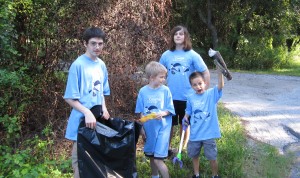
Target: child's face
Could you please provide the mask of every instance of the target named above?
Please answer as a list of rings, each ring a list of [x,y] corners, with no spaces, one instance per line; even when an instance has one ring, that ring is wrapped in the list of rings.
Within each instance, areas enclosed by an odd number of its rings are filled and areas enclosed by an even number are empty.
[[[96,57],[100,55],[102,51],[104,43],[104,42],[102,38],[91,38],[88,42],[87,44],[85,41],[86,52],[92,57]]]
[[[205,87],[206,85],[202,77],[197,77],[191,80],[191,84],[192,88],[196,91],[197,94],[203,94],[205,91]]]
[[[165,83],[166,73],[159,73],[157,76],[153,77],[151,77],[151,83],[152,83],[154,87],[159,87],[159,86],[164,84]]]
[[[183,44],[185,36],[184,34],[184,30],[182,29],[178,31],[174,34],[174,41],[176,45],[180,45]]]

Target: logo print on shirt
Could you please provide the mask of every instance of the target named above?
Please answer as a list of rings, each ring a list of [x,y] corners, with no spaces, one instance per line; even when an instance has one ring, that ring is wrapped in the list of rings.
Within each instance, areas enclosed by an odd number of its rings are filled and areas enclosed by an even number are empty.
[[[189,67],[181,65],[180,63],[173,63],[175,64],[171,64],[171,68],[168,70],[171,71],[172,74],[181,73],[184,75],[186,71],[187,72],[189,71]]]
[[[98,94],[96,93],[100,91],[101,83],[99,80],[96,80],[93,85],[92,91],[91,89],[89,92],[89,93],[93,91],[93,96],[96,96]]]
[[[155,106],[152,105],[148,107],[146,106],[145,108],[147,109],[146,114],[149,114],[153,112],[158,111],[158,108]]]
[[[195,121],[193,122],[196,123],[197,123],[197,120],[200,120],[207,121],[210,116],[210,113],[208,112],[203,112],[202,110],[198,109],[196,110],[195,110],[193,114],[194,114]]]

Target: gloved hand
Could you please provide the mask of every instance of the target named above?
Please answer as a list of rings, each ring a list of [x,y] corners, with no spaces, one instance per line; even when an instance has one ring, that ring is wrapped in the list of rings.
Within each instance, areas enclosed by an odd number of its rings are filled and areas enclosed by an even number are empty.
[[[184,117],[182,120],[182,128],[185,132],[188,127],[190,123],[189,122],[188,118]]]

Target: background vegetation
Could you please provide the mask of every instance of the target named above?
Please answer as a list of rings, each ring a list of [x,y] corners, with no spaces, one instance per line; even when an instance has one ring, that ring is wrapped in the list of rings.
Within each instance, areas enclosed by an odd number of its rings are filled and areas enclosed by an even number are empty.
[[[220,51],[228,63],[229,68],[239,70],[281,71],[298,64],[295,60],[300,51],[299,45],[300,41],[300,2],[296,0],[285,0],[281,1],[271,0],[262,1],[258,0],[231,0],[227,1],[207,0],[130,0],[126,1],[116,0],[88,0],[84,1],[74,0],[0,0],[0,134],[0,162],[0,177],[40,177],[69,175],[71,171],[68,156],[70,152],[70,143],[64,139],[64,133],[70,108],[62,99],[68,67],[73,60],[84,51],[81,41],[81,35],[84,29],[89,26],[99,26],[107,33],[108,37],[104,52],[101,57],[107,64],[112,93],[107,102],[112,116],[133,120],[136,94],[142,83],[139,72],[149,60],[158,60],[163,51],[167,49],[168,33],[174,25],[181,24],[187,26],[192,36],[194,49],[199,52],[209,67],[213,67],[212,62],[207,55],[208,48],[213,48]],[[299,73],[299,66],[296,72],[289,73],[294,75]]]

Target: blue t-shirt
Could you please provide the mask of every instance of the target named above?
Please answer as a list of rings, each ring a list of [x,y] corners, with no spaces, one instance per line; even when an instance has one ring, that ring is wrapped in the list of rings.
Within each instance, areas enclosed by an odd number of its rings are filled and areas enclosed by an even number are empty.
[[[173,100],[175,100],[186,101],[189,94],[193,92],[189,82],[189,77],[191,73],[196,71],[203,72],[208,69],[207,68],[207,67],[200,55],[193,50],[186,51],[182,50],[177,50],[173,51],[167,50],[162,55],[160,59],[160,63],[166,67],[168,71],[167,78],[167,84],[172,94]]]
[[[161,111],[169,111],[170,113],[169,115],[162,118],[161,120],[153,119],[146,121],[143,125],[146,135],[146,141],[144,147],[144,152],[157,157],[167,157],[168,153],[169,140],[170,136],[170,132],[172,124],[172,116],[175,113],[172,98],[171,92],[170,92],[169,88],[163,85],[158,88],[153,89],[146,85],[140,89],[137,100],[136,105],[135,113],[142,113],[143,115],[147,115],[151,113],[157,113]]]
[[[94,61],[84,54],[83,54],[74,61],[70,67],[68,77],[67,84],[64,96],[65,99],[78,99],[81,104],[87,108],[91,108],[96,105],[102,105],[104,95],[110,95],[110,90],[108,80],[108,76],[107,69],[104,62],[98,58]],[[76,141],[77,139],[78,128],[80,120],[84,115],[80,112],[74,109],[72,109],[67,125],[65,137],[68,139]]]
[[[217,86],[213,87],[215,88],[211,88],[206,91],[206,92],[202,94],[198,94],[194,93],[188,97],[187,104],[186,112],[190,117],[191,115],[190,122],[190,141],[199,141],[216,138],[220,138],[221,136],[218,120],[217,111],[217,104],[222,95],[222,90],[218,90]]]

